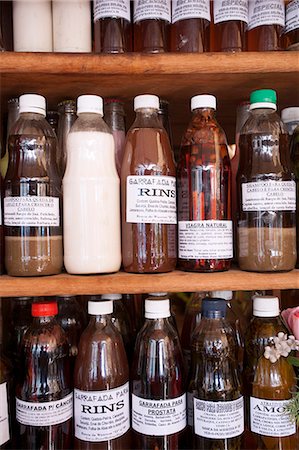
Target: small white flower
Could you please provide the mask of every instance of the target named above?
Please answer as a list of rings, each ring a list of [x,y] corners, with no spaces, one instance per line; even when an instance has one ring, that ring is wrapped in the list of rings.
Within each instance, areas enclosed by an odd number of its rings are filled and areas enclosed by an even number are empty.
[[[294,336],[292,335],[290,335],[287,341],[288,344],[290,348],[290,350],[299,350],[299,340],[296,340]]]
[[[265,349],[264,356],[265,358],[270,360],[271,363],[275,363],[280,357],[281,356],[278,350],[273,346],[266,346]]]

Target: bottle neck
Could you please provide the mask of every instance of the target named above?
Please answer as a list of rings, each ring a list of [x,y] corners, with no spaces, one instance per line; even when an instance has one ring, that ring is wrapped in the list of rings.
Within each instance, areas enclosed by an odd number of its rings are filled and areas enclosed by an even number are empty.
[[[215,113],[216,113],[215,109],[211,108],[206,107],[202,108],[197,108],[193,110],[193,116],[197,116],[199,115],[203,117],[208,120],[212,118],[215,118]]]
[[[37,325],[41,324],[40,325],[48,324],[54,321],[55,320],[55,316],[40,316],[36,317],[33,317],[33,324]]]
[[[141,108],[136,111],[136,116],[134,124],[134,127],[147,128],[161,128],[161,122],[158,115],[158,110],[157,110],[153,108]]]
[[[118,130],[126,132],[125,131],[125,117],[123,109],[121,105],[115,104],[115,106],[111,107],[106,107],[105,114],[105,121],[112,131]]]
[[[91,315],[89,321],[89,325],[98,326],[105,326],[107,325],[113,322],[111,322],[112,314],[104,314],[100,315]]]

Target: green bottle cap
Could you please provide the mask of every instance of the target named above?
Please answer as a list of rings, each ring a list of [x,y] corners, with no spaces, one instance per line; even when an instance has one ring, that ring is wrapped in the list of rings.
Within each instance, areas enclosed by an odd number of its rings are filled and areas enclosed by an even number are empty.
[[[257,103],[271,103],[275,105],[276,105],[277,101],[277,96],[275,91],[271,89],[260,89],[262,90],[257,90],[252,92],[250,96],[250,101],[251,105]]]

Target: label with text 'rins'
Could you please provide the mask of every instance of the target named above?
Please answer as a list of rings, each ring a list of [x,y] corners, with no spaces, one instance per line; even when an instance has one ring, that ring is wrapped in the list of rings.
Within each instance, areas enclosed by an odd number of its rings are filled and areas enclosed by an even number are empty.
[[[295,422],[288,413],[287,409],[290,404],[291,400],[270,400],[250,397],[250,417],[251,431],[261,435],[275,437],[284,437],[292,435],[296,433],[296,426]]]

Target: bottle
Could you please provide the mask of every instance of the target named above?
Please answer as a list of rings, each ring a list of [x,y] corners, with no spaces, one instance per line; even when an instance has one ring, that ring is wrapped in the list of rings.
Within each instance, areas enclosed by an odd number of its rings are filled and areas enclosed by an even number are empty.
[[[22,369],[22,344],[23,338],[32,321],[31,311],[32,299],[31,297],[17,297],[12,299],[11,298],[12,304],[11,319],[10,330],[11,328],[10,347],[10,357],[14,367],[15,372],[17,376],[21,373]]]
[[[285,24],[285,17],[284,0],[249,0],[248,31],[247,35],[248,39],[248,51],[257,51],[261,52],[266,51],[275,51],[282,50],[282,34]]]
[[[210,8],[210,1],[206,0],[202,1],[198,0],[192,0],[187,3],[183,3],[179,0],[173,0],[172,5],[171,43],[171,51],[173,52],[196,53],[209,51],[210,37],[210,23],[211,19]]]
[[[3,182],[1,172],[0,175],[0,275],[4,273],[5,268],[4,263],[4,259],[5,255],[4,250],[4,235],[3,216],[3,208],[2,204],[3,196]]]
[[[12,367],[8,359],[4,356],[3,347],[3,328],[2,324],[3,320],[2,313],[2,303],[0,300],[0,448],[3,449],[12,448],[12,437],[13,437],[11,425],[12,425],[12,394],[13,376]]]
[[[132,51],[132,28],[131,21],[130,0],[118,0],[111,2],[100,0],[93,0],[94,8],[93,12],[94,16],[94,47],[96,53],[124,53]]]
[[[134,52],[157,53],[163,53],[169,50],[171,16],[171,4],[170,0],[149,0],[145,2],[142,0],[133,0],[134,9],[133,18],[134,26],[133,30],[134,40]]]
[[[296,267],[299,268],[299,123],[293,133],[291,139],[290,145],[290,149],[291,159],[293,163],[296,180],[296,196],[297,200],[296,207],[296,236],[297,260]]]
[[[5,0],[0,2],[0,27],[2,32],[3,46],[6,51],[13,51],[13,34],[12,11],[12,2],[8,0]]]
[[[286,400],[290,398],[294,380],[291,366],[283,357],[276,363],[272,365],[263,356],[266,346],[274,344],[274,338],[279,332],[288,333],[279,315],[279,298],[271,296],[254,296],[253,301],[253,317],[248,327],[245,339],[243,382],[247,406],[247,427],[251,432],[251,437],[255,440],[251,444],[253,448],[278,450],[280,448],[286,450],[294,449],[297,445],[289,446],[293,439],[289,437],[290,424],[288,416],[269,412],[273,408],[281,406],[281,400]],[[271,431],[275,430],[275,434],[281,432],[281,424],[285,429],[286,437],[271,438]],[[264,430],[267,423],[268,431]]]
[[[88,312],[90,316],[89,324],[81,336],[74,374],[75,449],[120,450],[131,448],[130,431],[129,382],[129,368],[122,337],[111,321],[111,315],[113,311],[113,301],[88,301]]]
[[[1,174],[4,179],[7,171],[8,163],[9,156],[8,158],[8,139],[12,126],[14,125],[17,120],[19,116],[19,99],[17,98],[12,98],[8,100],[7,105],[8,109],[7,126],[6,145],[6,149],[5,154],[1,160],[0,162],[0,166]]]
[[[55,111],[47,111],[46,119],[50,125],[56,136],[57,136],[58,124],[58,119],[59,117],[57,112]]]
[[[125,118],[124,105],[121,101],[117,99],[107,98],[104,103],[104,119],[108,126],[112,132],[114,140],[115,146],[115,158],[116,166],[119,177],[121,176],[121,167],[123,159],[124,150],[126,133],[125,126]]]
[[[56,163],[56,156],[57,138],[45,118],[46,114],[46,102],[44,97],[34,94],[25,94],[20,97],[20,117],[10,131],[9,142],[9,160],[5,181],[4,216],[5,234],[5,263],[8,274],[14,276],[36,276],[57,274],[61,272],[63,259],[62,250],[61,203],[61,180],[58,174]]]
[[[223,449],[232,450],[241,449],[241,436],[244,430],[244,403],[241,391],[241,386],[236,358],[236,348],[235,333],[226,318],[226,303],[224,299],[206,298],[202,302],[202,318],[200,323],[196,328],[193,335],[191,352],[192,362],[191,379],[189,385],[188,410],[193,403],[193,409],[190,413],[193,418],[194,430],[193,437],[193,448],[208,450],[216,449]]]
[[[177,450],[182,447],[185,436],[184,430],[186,426],[186,400],[183,356],[177,332],[170,320],[170,302],[167,296],[162,297],[152,293],[145,301],[145,322],[137,337],[133,360],[131,380],[132,392],[132,412],[133,448],[140,450]]]
[[[52,52],[53,48],[52,43],[52,21],[51,0],[37,0],[33,1],[29,0],[13,0],[13,36],[14,52]]]
[[[76,104],[74,100],[66,100],[58,103],[58,114],[59,114],[57,135],[58,141],[57,164],[61,177],[63,177],[65,172],[67,157],[67,150],[66,146],[67,138],[69,132],[77,117],[76,112]]]
[[[177,230],[176,205],[176,191],[175,166],[168,136],[158,117],[159,97],[152,95],[141,95],[134,98],[134,109],[136,113],[136,118],[127,135],[121,174],[122,206],[122,252],[124,271],[129,272],[144,273],[167,272],[175,269],[176,261],[176,234]]]
[[[74,0],[70,1],[52,0],[52,7],[53,29],[53,52],[71,52],[76,53],[87,52],[85,53],[91,52],[92,43],[91,40],[91,5],[89,0]]]
[[[120,226],[120,206],[119,180],[116,169],[114,154],[114,140],[111,132],[103,120],[103,102],[101,97],[92,95],[78,96],[77,107],[78,117],[67,137],[67,152],[68,156],[66,170],[63,180],[64,204],[64,261],[67,272],[74,274],[85,274],[109,272],[115,272],[119,270],[121,261]],[[74,212],[74,204],[76,204],[76,208]]]
[[[264,89],[251,92],[250,101],[250,116],[240,132],[240,162],[237,177],[237,188],[239,209],[237,230],[238,238],[238,259],[239,265],[242,270],[261,272],[288,271],[295,267],[296,257],[296,240],[295,217],[296,205],[295,180],[292,172],[288,147],[288,136],[276,112],[276,92],[269,89]]]
[[[16,419],[18,423],[18,448],[53,449],[71,449],[73,404],[73,394],[70,387],[68,345],[65,333],[55,319],[58,311],[56,302],[32,303],[32,311],[33,321],[23,338],[23,366],[22,380],[18,385],[16,391]]]
[[[213,0],[213,20],[214,26],[212,27],[211,40],[211,51],[222,52],[239,52],[247,50],[247,45],[246,34],[248,22],[248,0],[235,0],[228,2],[223,2],[223,0]]]
[[[281,119],[284,124],[286,129],[287,129],[289,136],[292,136],[293,133],[296,128],[299,124],[299,107],[287,107],[289,108],[284,108],[281,112]]]
[[[4,38],[3,39],[2,26],[0,22],[0,52],[5,51]]]
[[[283,38],[284,44],[284,48],[287,50],[299,51],[299,17],[298,13],[299,7],[299,0],[287,0],[285,7],[285,25]]]
[[[171,148],[173,148],[173,138],[171,125],[169,115],[169,103],[167,100],[163,99],[159,99],[159,105],[158,116],[161,122],[161,123],[165,130],[169,138]]]
[[[227,142],[225,134],[215,118],[216,98],[211,95],[199,95],[191,98],[191,109],[193,117],[183,137],[179,157],[177,174],[178,192],[178,249],[179,254],[178,267],[183,270],[209,272],[229,270],[233,253],[233,233],[231,215],[231,173]]]

